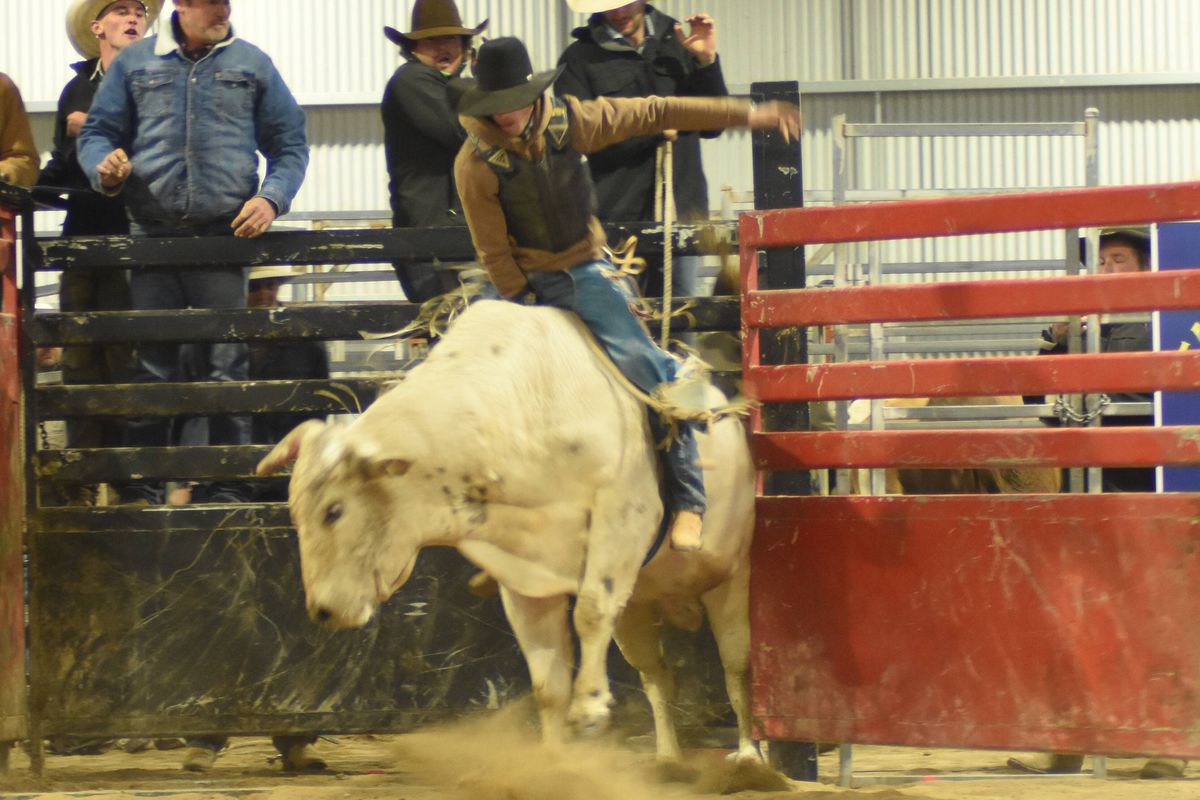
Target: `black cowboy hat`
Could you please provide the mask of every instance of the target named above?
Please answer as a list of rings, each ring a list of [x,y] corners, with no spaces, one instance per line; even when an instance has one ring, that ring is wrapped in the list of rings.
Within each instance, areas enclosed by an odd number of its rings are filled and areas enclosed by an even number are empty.
[[[1148,269],[1150,264],[1151,248],[1151,237],[1148,229],[1136,227],[1102,228],[1099,233],[1099,247],[1103,248],[1111,244],[1123,244],[1133,249],[1139,256],[1143,267]],[[1086,263],[1088,237],[1081,236],[1079,242],[1080,246],[1079,255],[1081,263]]]
[[[476,76],[475,80],[459,79],[452,80],[448,91],[451,98],[457,97],[457,110],[461,115],[483,117],[516,110],[532,104],[557,79],[563,67],[534,74],[528,51],[518,38],[502,37],[487,41],[480,47],[473,71]]]
[[[465,28],[454,0],[415,0],[411,17],[411,31],[403,33],[389,26],[384,26],[384,33],[387,38],[405,50],[411,50],[417,40],[442,36],[459,36],[472,37],[477,35],[487,27],[489,20],[485,20],[474,28]]]

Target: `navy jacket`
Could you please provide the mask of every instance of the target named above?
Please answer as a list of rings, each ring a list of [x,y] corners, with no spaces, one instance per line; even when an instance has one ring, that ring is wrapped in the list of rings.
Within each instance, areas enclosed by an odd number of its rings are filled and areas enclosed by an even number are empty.
[[[586,26],[573,30],[574,41],[563,53],[558,63],[565,68],[555,85],[555,93],[585,100],[600,97],[693,96],[728,96],[719,60],[704,68],[678,41],[673,28],[677,21],[647,5],[646,11],[651,33],[640,53],[622,39],[614,39],[601,14],[593,14]],[[588,157],[597,191],[600,219],[613,222],[653,220],[656,152],[661,136],[631,138]],[[677,218],[686,221],[708,217],[708,190],[701,163],[700,133],[682,133],[673,148],[675,198]]]

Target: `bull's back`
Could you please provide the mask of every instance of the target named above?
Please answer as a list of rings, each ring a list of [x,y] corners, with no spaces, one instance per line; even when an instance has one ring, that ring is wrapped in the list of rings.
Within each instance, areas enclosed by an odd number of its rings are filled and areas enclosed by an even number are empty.
[[[504,301],[478,301],[462,313],[424,361],[395,390],[394,404],[415,412],[427,427],[454,428],[466,449],[487,448],[486,459],[493,464],[502,463],[528,481],[551,480],[560,486],[585,480],[612,481],[634,469],[652,483],[655,458],[647,427],[645,407],[620,385],[619,374],[575,314],[551,308],[522,306]]]

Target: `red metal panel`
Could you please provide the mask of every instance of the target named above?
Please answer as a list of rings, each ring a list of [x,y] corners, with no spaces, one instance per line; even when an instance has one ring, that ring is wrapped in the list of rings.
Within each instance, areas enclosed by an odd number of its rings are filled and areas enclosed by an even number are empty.
[[[744,298],[743,321],[747,327],[775,327],[874,322],[994,318],[1162,310],[1186,310],[1200,308],[1200,270],[1180,270],[1171,272],[953,282],[754,292]]]
[[[1017,231],[1095,227],[1200,219],[1200,182],[1075,189],[967,197],[905,200],[842,206],[748,212],[740,220],[740,246],[766,248],[808,244],[863,241]]]
[[[759,500],[752,575],[753,701],[761,735],[775,739],[1166,755],[1200,757],[1200,497],[1193,495],[1014,495],[870,498],[772,498]]]
[[[784,469],[900,467],[910,469],[1075,466],[1129,467],[1200,464],[1200,425],[1152,428],[1108,428],[1093,430],[1076,428],[1034,429],[782,432],[752,435],[752,447],[757,469]]]
[[[747,395],[762,402],[901,397],[939,397],[1098,392],[1144,392],[1158,390],[1194,391],[1200,384],[1200,350],[1176,352],[1125,353],[926,360],[904,360],[813,365],[753,366],[744,373],[744,390]]]
[[[0,743],[21,739],[26,735],[25,661],[22,550],[22,522],[23,502],[19,415],[20,385],[18,377],[17,318],[7,310],[10,302],[15,302],[16,292],[11,269],[12,263],[12,218],[0,208],[0,291],[5,299],[0,315]]]

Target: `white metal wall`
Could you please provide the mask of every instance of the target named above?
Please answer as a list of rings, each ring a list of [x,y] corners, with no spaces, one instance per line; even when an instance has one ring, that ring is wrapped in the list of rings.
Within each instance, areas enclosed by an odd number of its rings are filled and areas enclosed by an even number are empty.
[[[1106,184],[1189,179],[1200,176],[1198,96],[1191,84],[1200,83],[1200,53],[1192,44],[1200,30],[1200,3],[1192,0],[666,0],[659,7],[679,17],[703,7],[717,17],[724,70],[731,89],[745,91],[752,80],[799,80],[805,96],[805,189],[829,189],[830,118],[844,112],[851,121],[1058,121],[1079,119],[1088,105],[1101,109],[1101,182]],[[384,24],[406,29],[410,4],[401,0],[233,0],[236,30],[271,54],[309,114],[314,159],[295,210],[381,210],[387,205],[377,97],[400,57],[380,31]],[[1009,141],[1001,143],[867,142],[853,159],[852,184],[864,188],[1051,186],[1081,183],[1082,156],[1077,144]],[[35,115],[35,134],[43,148],[50,142],[50,114],[74,56],[63,33],[63,15],[69,0],[0,0],[5,42],[0,69],[15,77]],[[537,68],[550,67],[579,17],[560,0],[460,0],[467,24],[489,17],[491,35],[518,34],[529,43]],[[722,184],[744,192],[752,186],[748,137],[734,131],[705,146],[712,206],[717,208]]]

